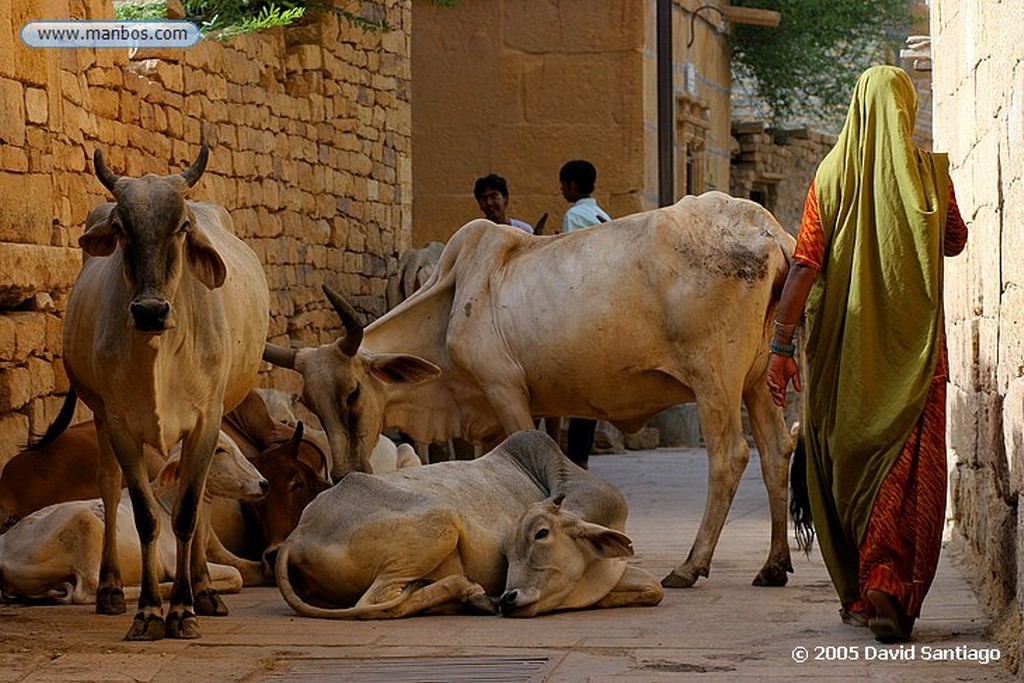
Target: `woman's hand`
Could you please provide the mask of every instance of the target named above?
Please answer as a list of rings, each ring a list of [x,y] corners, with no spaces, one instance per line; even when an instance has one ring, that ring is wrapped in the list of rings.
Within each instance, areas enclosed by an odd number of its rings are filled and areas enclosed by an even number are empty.
[[[773,401],[778,407],[785,407],[786,401],[786,395],[788,384],[792,380],[794,388],[798,392],[802,390],[799,372],[799,368],[795,358],[774,353],[770,354],[767,372],[767,383],[771,393]]]

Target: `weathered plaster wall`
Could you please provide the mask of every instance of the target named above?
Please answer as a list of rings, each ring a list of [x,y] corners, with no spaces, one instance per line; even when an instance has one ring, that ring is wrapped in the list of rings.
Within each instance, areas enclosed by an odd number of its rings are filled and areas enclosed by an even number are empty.
[[[423,2],[415,5],[413,43],[413,171],[415,188],[414,247],[431,240],[445,240],[462,224],[481,215],[471,191],[476,178],[494,171],[510,181],[509,215],[533,223],[545,212],[549,213],[548,232],[559,229],[566,204],[559,191],[558,170],[569,158],[588,158],[598,168],[597,200],[615,217],[657,206],[657,98],[654,0],[590,0],[586,2],[535,2],[528,0],[464,0],[449,9]],[[706,188],[727,190],[730,154],[727,38],[701,18],[694,23],[695,42],[688,49],[689,10],[703,4],[694,0],[675,0],[673,17],[676,94],[686,91],[685,61],[695,63],[693,91],[709,107]],[[717,24],[719,15],[707,9],[701,14]]]
[[[386,276],[409,241],[411,227],[410,0],[386,0],[374,6],[394,30],[366,32],[325,16],[303,27],[237,39],[229,43],[205,42],[188,49],[138,52],[130,60],[127,49],[42,50],[26,48],[17,36],[25,22],[36,19],[95,19],[112,17],[111,3],[99,0],[32,0],[0,5],[0,242],[0,466],[34,433],[40,433],[53,417],[69,384],[61,363],[62,311],[82,258],[76,242],[88,211],[106,197],[92,173],[91,154],[99,146],[113,171],[129,175],[178,172],[195,157],[201,135],[212,145],[208,170],[190,197],[223,204],[232,213],[236,232],[250,244],[264,264],[272,292],[270,336],[276,341],[322,342],[337,336],[339,323],[320,292],[321,283],[330,283],[371,316],[383,313]],[[288,371],[274,370],[272,383],[296,391],[300,379]]]
[[[1004,405],[1009,390],[1021,383],[1024,372],[1024,164],[1024,46],[1019,39],[1019,27],[1024,24],[1024,4],[1017,2],[981,2],[958,0],[936,0],[932,4],[934,149],[948,151],[959,207],[971,230],[966,253],[946,262],[946,313],[950,355],[949,442],[951,453],[951,515],[966,542],[982,583],[985,600],[998,618],[996,624],[1004,641],[1019,650],[1020,599],[1018,592],[1024,533],[1018,509],[1024,453],[1019,438],[1020,422],[1005,435],[1003,418],[1021,414],[1021,393]]]

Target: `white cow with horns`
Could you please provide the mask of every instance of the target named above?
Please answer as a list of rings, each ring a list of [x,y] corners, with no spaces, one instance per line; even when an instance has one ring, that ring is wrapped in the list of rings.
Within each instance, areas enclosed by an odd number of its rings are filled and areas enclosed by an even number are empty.
[[[224,412],[236,405],[255,385],[269,318],[269,293],[262,265],[250,248],[233,234],[230,216],[219,205],[186,201],[185,193],[201,179],[209,152],[204,143],[198,157],[184,173],[169,176],[119,177],[108,170],[98,149],[94,155],[95,174],[117,201],[98,206],[89,214],[80,243],[87,257],[69,298],[64,328],[64,363],[73,387],[62,413],[43,439],[57,436],[70,419],[76,392],[94,412],[100,451],[100,489],[105,511],[103,552],[96,611],[111,614],[126,611],[116,538],[122,473],[133,503],[135,523],[142,546],[142,582],[137,612],[125,639],[193,638],[199,635],[196,614],[227,614],[225,605],[210,585],[205,549],[195,534],[205,482]],[[166,623],[163,614],[155,549],[158,527],[157,505],[144,465],[142,449],[145,442],[163,453],[183,438],[179,491],[171,519],[177,540],[176,570]]]
[[[629,216],[584,231],[540,238],[481,219],[466,224],[450,239],[430,280],[407,300],[364,329],[344,298],[324,287],[344,326],[345,336],[317,348],[287,349],[267,344],[264,359],[303,373],[305,399],[327,430],[334,460],[332,478],[368,469],[367,460],[378,433],[391,426],[419,441],[441,441],[458,435],[487,446],[516,431],[532,429],[534,417],[571,415],[607,419],[626,432],[635,431],[657,412],[676,404],[696,401],[709,456],[709,488],[704,516],[689,557],[662,581],[666,587],[687,587],[708,574],[712,555],[749,456],[741,419],[741,403],[746,405],[771,509],[771,546],[768,559],[753,582],[757,585],[784,585],[792,568],[786,534],[787,468],[792,447],[781,410],[772,404],[765,378],[774,312],[795,243],[766,209],[752,202],[714,192],[684,198],[673,206]]]

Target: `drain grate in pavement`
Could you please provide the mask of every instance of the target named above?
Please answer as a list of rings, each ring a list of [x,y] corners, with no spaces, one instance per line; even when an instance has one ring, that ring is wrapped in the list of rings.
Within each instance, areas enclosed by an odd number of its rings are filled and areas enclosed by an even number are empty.
[[[310,682],[315,681],[342,681],[352,683],[541,683],[553,667],[553,662],[546,657],[390,657],[375,659],[318,659],[308,658],[287,660],[287,669],[270,675],[266,681]]]

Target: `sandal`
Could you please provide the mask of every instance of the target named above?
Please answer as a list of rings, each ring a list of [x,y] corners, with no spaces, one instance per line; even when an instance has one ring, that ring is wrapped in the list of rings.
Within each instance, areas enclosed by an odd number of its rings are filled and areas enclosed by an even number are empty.
[[[869,621],[869,617],[867,613],[863,612],[850,610],[844,607],[839,609],[839,614],[843,624],[856,627],[868,627]]]
[[[868,621],[868,625],[877,641],[888,644],[892,643],[907,642],[911,640],[911,632],[913,621],[905,619],[892,596],[877,590],[868,590],[867,598],[875,608],[877,616]]]

